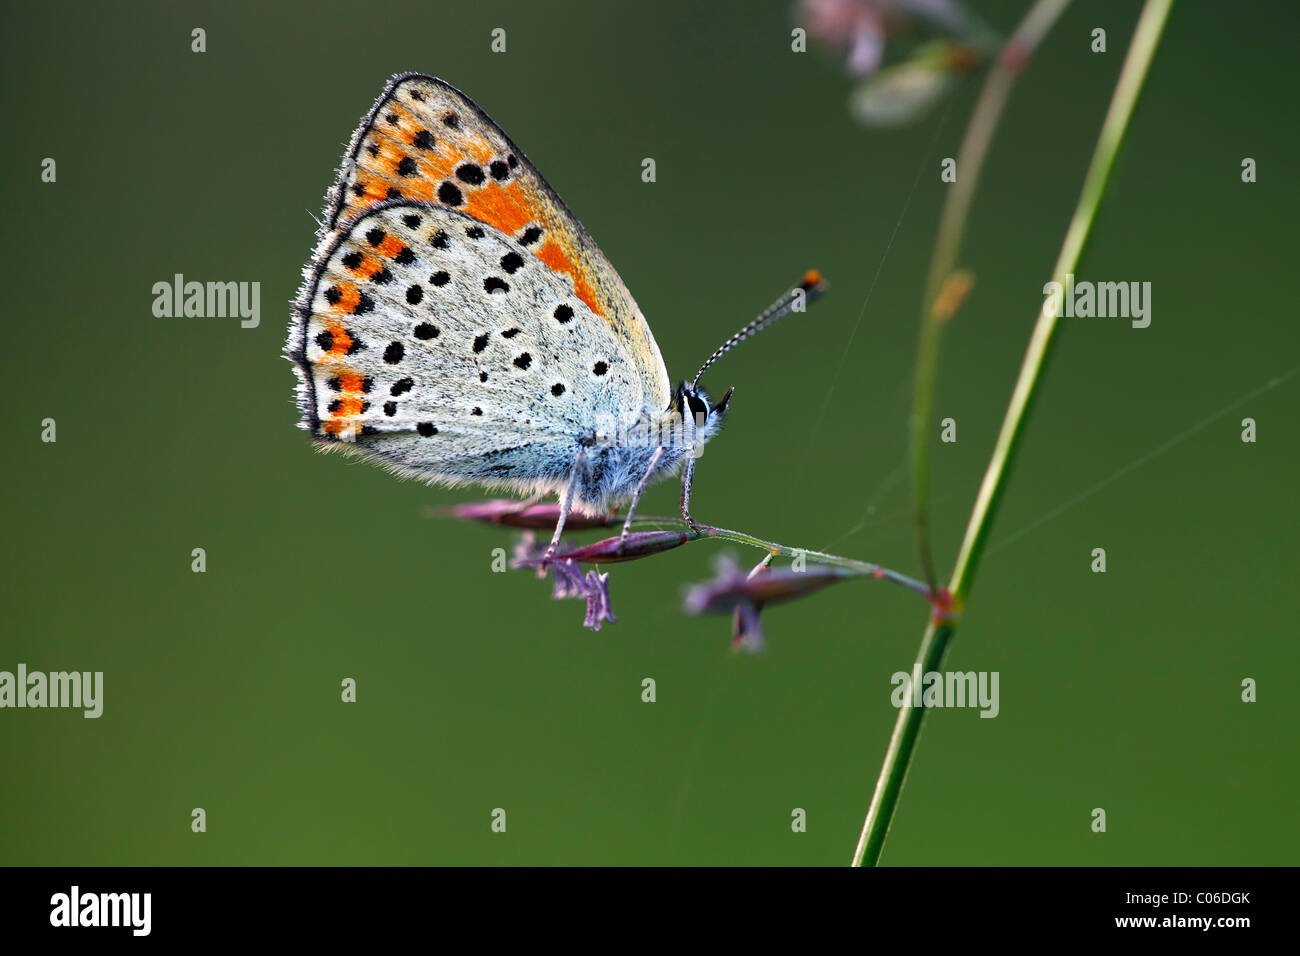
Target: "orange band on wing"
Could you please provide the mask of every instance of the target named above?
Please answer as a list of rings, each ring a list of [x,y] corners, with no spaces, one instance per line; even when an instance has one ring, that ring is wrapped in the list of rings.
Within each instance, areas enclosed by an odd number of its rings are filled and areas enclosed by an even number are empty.
[[[574,279],[575,294],[597,315],[602,315],[592,287],[581,275],[559,245],[552,241],[548,241],[536,252],[536,257],[554,271],[567,273]]]
[[[529,224],[548,224],[547,205],[542,197],[531,195],[525,183],[517,178],[504,183],[490,179],[480,185],[462,180],[455,173],[465,163],[475,163],[485,175],[493,160],[503,160],[489,140],[480,136],[471,138],[441,128],[430,134],[421,120],[400,103],[387,104],[373,124],[365,145],[357,153],[357,174],[346,198],[359,212],[394,196],[446,205],[439,196],[439,184],[450,181],[461,197],[455,208],[515,239]],[[553,271],[565,273],[573,280],[576,295],[595,313],[605,317],[595,291],[576,265],[572,250],[550,235],[547,242],[534,254]],[[386,249],[387,242],[378,250],[391,259],[401,248]],[[420,134],[429,134],[429,144],[420,145]],[[387,122],[390,115],[396,118],[396,124]]]
[[[518,181],[503,187],[499,183],[493,182],[473,192],[467,197],[465,211],[476,219],[498,229],[507,235],[516,236],[524,227],[537,218],[537,213],[529,204]]]
[[[337,376],[339,380],[339,391],[346,393],[353,393],[360,394],[363,390],[363,376],[355,372],[340,372]]]
[[[391,259],[396,257],[406,248],[405,244],[396,236],[389,235],[382,241],[378,247],[378,251],[386,257]]]
[[[354,283],[345,281],[337,282],[335,287],[340,294],[340,298],[333,304],[333,311],[339,313],[350,314],[354,312],[360,301],[360,292]]]

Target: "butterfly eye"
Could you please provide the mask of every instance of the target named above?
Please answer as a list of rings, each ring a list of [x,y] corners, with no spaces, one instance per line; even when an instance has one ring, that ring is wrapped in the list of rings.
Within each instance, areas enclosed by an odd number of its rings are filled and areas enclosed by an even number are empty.
[[[687,392],[686,397],[687,403],[693,419],[698,422],[702,422],[707,421],[708,413],[708,406],[695,392]]]

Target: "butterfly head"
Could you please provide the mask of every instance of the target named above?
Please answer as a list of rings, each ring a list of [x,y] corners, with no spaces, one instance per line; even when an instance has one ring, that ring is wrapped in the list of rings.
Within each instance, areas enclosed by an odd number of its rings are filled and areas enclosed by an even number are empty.
[[[734,388],[728,388],[719,401],[713,405],[708,394],[701,388],[690,382],[683,381],[675,391],[670,405],[666,412],[675,419],[679,419],[689,428],[693,430],[694,440],[701,444],[709,440],[721,427]]]

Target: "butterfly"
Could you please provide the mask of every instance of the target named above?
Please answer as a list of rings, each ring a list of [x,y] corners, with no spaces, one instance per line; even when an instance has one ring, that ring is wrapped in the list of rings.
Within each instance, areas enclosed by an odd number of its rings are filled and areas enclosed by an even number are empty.
[[[510,138],[469,98],[438,78],[409,73],[393,78],[354,134],[328,196],[314,255],[305,268],[284,351],[295,367],[301,423],[320,447],[358,454],[400,475],[451,486],[473,483],[531,496],[521,507],[554,493],[562,505],[548,555],[554,552],[570,511],[596,515],[629,500],[624,536],[647,483],[682,470],[681,512],[691,528],[690,499],[696,456],[722,424],[733,389],[714,402],[698,384],[705,370],[736,344],[821,293],[825,285],[814,271],[715,351],[692,379],[673,389],[650,327],[620,277],[574,215]]]

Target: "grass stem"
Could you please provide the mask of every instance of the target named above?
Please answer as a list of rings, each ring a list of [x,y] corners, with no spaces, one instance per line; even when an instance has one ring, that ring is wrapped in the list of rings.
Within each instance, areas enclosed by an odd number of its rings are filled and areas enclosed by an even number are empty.
[[[1037,391],[1053,344],[1058,318],[1045,303],[1040,310],[995,447],[978,494],[950,583],[952,615],[942,619],[933,616],[924,634],[915,664],[921,674],[940,668],[972,586]],[[1086,246],[1118,154],[1174,0],[1147,0],[1140,16],[1108,110],[1054,270],[1053,280],[1063,282],[1065,274],[1075,271]],[[907,702],[900,709],[852,862],[856,865],[877,865],[925,716],[923,707]],[[917,362],[927,359],[924,351]]]

